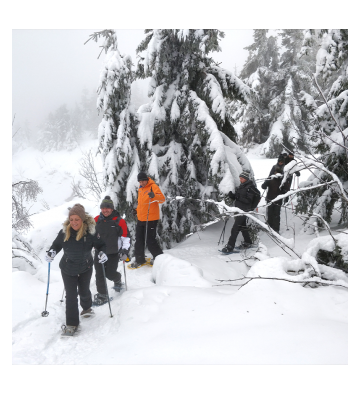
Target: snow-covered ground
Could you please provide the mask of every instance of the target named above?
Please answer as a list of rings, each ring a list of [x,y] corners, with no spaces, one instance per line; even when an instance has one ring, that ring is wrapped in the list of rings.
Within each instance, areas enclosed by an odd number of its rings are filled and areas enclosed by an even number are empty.
[[[60,338],[60,327],[65,321],[65,306],[60,301],[64,291],[58,264],[62,253],[57,256],[52,264],[47,318],[41,317],[45,302],[47,275],[47,264],[44,260],[36,269],[12,272],[12,358],[15,365],[91,364],[154,365],[227,365],[231,364],[258,365],[322,364],[343,365],[348,363],[348,293],[346,288],[330,286],[311,288],[284,281],[257,279],[239,288],[244,281],[218,281],[238,279],[242,276],[276,277],[286,279],[300,279],[303,268],[297,259],[288,255],[265,235],[261,234],[261,252],[258,260],[239,261],[245,257],[237,253],[225,257],[217,252],[223,243],[218,244],[224,223],[217,223],[194,235],[157,258],[153,268],[145,266],[137,270],[126,270],[128,290],[117,298],[108,281],[110,292],[114,297],[111,306],[113,314],[111,319],[107,305],[97,308],[95,316],[81,321],[81,331],[77,337],[66,339]],[[80,201],[91,215],[98,215],[100,203],[73,199],[70,186],[73,175],[77,179],[78,160],[82,159],[80,149],[70,152],[42,153],[29,148],[13,155],[13,178],[23,177],[36,179],[44,190],[32,210],[40,212],[32,217],[34,227],[26,236],[38,255],[42,258],[59,230],[67,214],[67,208]],[[315,235],[300,232],[302,226],[289,210],[287,223],[296,229],[295,248],[301,255]],[[248,154],[256,179],[266,178],[275,161],[259,158],[255,152]],[[285,237],[293,237],[292,230],[287,231],[284,212],[282,212],[281,234]],[[83,151],[96,146],[96,141],[90,141],[80,147]],[[228,239],[232,223],[227,223],[225,244]],[[91,291],[96,292],[93,275]],[[51,207],[48,211],[44,206],[43,200]],[[302,172],[300,182],[308,176]],[[300,274],[291,272],[296,266]],[[297,382],[307,380],[297,377]]]

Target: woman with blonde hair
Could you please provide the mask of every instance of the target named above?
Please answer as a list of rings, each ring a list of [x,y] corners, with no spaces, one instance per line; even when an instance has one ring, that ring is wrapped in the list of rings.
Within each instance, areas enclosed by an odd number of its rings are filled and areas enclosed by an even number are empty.
[[[84,207],[80,204],[75,204],[69,211],[68,219],[63,223],[63,227],[45,255],[48,262],[53,260],[57,253],[63,249],[64,254],[59,263],[66,293],[66,325],[62,326],[64,336],[72,336],[78,328],[79,322],[78,295],[79,295],[82,309],[81,316],[88,317],[95,312],[91,309],[92,303],[92,295],[89,287],[93,269],[93,258],[91,253],[93,246],[98,251],[103,253],[99,259],[103,264],[108,259],[105,253],[106,247],[105,243],[101,238],[96,235],[94,218],[86,213]]]

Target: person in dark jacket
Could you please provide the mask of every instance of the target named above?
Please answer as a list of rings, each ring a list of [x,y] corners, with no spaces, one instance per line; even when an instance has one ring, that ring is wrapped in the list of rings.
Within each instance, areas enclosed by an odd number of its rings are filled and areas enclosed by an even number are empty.
[[[104,265],[106,278],[114,282],[114,290],[120,293],[121,287],[121,274],[117,271],[119,259],[121,260],[125,260],[129,257],[130,240],[125,220],[121,218],[119,212],[115,210],[113,202],[109,196],[105,196],[100,206],[101,211],[100,215],[96,216],[94,219],[96,223],[96,231],[98,236],[106,242],[106,252],[108,259]],[[107,303],[106,286],[102,265],[99,261],[98,255],[96,252],[94,265],[96,274],[96,281],[97,293],[94,297],[94,303],[99,304]]]
[[[283,189],[284,193],[290,191],[291,186],[293,179],[293,174],[292,174],[288,176],[285,183],[284,182]],[[284,166],[285,166],[292,161],[295,161],[294,155],[291,151],[287,154],[289,155],[285,154],[286,156],[284,159]],[[300,177],[300,172],[298,171],[297,170],[294,174],[298,177]],[[288,201],[289,197],[285,197],[284,200],[284,204]]]
[[[63,228],[58,234],[46,255],[46,261],[51,262],[57,254],[63,249],[63,256],[60,261],[59,267],[60,267],[66,293],[66,325],[62,327],[64,335],[73,335],[78,328],[79,322],[78,295],[80,296],[80,304],[83,309],[81,315],[85,317],[89,316],[94,313],[91,308],[92,304],[92,295],[89,287],[92,274],[93,258],[91,252],[94,247],[103,253],[101,259],[103,263],[108,259],[105,253],[105,242],[96,236],[95,225],[94,219],[89,215],[85,213],[84,207],[80,204],[75,204],[69,211],[68,219],[63,224]]]
[[[253,198],[254,198],[255,192],[252,188],[254,185],[250,179],[250,175],[248,171],[243,171],[240,175],[240,186],[235,189],[235,195],[231,190],[228,195],[231,199],[235,200],[235,206],[246,212],[251,211]],[[252,243],[249,233],[246,226],[247,218],[245,215],[235,216],[235,221],[233,226],[231,230],[231,234],[227,244],[221,251],[225,253],[231,252],[234,248],[238,234],[241,232],[245,242],[242,243],[243,248],[248,248]]]
[[[274,199],[279,195],[284,193],[284,189],[280,190],[280,186],[283,178],[282,176],[273,177],[277,174],[283,174],[284,163],[284,159],[281,154],[278,159],[277,164],[273,166],[268,177],[262,185],[262,189],[268,189],[266,199],[267,203]],[[278,200],[270,205],[267,209],[267,220],[270,227],[278,233],[279,233],[280,229],[280,217],[282,202],[282,200]]]

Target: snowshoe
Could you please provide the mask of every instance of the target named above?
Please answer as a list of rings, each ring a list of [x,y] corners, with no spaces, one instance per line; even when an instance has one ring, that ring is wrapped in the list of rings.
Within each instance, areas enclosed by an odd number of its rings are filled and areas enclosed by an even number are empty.
[[[147,264],[146,260],[144,263],[140,263],[140,264],[135,261],[127,265],[128,269],[132,269],[131,270],[140,268],[141,267],[147,265]]]
[[[239,250],[244,250],[253,248],[257,248],[258,246],[258,244],[251,244],[243,242],[243,243],[240,244],[242,245],[237,246],[236,245],[234,249]]]
[[[114,286],[112,288],[117,292],[121,292],[124,288],[125,283],[123,283],[120,281],[118,282],[114,282]]]
[[[238,252],[233,250],[235,249],[231,246],[227,245],[221,250],[219,250],[222,254],[226,255],[231,254],[236,252]]]
[[[107,303],[108,302],[107,295],[98,293],[94,295],[93,305],[92,303],[92,305],[93,307],[100,306]],[[112,301],[112,299],[114,298],[110,297],[110,301]]]
[[[61,336],[63,337],[67,337],[74,336],[74,335],[78,330],[78,326],[62,325],[61,330],[62,328],[62,332]]]
[[[146,256],[145,261],[146,259],[146,265],[152,267],[154,262],[153,261],[151,258],[147,258]]]
[[[80,313],[80,317],[81,316],[85,318],[88,318],[94,315],[95,313],[93,309],[92,308],[88,308],[90,309],[84,310]]]

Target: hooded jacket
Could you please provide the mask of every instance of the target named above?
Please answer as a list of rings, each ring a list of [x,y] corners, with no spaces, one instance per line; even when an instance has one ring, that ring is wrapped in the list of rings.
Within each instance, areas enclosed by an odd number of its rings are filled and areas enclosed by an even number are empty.
[[[278,173],[283,174],[283,166],[278,164],[277,164],[272,167],[272,168],[268,177],[270,177],[262,184],[262,188],[264,189],[268,188],[266,199],[268,201],[275,199],[280,194],[284,193],[280,188],[281,183],[283,177],[270,178],[271,176],[276,174]]]
[[[85,230],[83,237],[77,241],[76,239],[77,233],[74,229],[70,228],[70,238],[66,241],[64,241],[66,233],[66,229],[70,222],[68,218],[63,224],[63,229],[59,232],[50,249],[55,250],[57,254],[63,248],[64,254],[60,261],[59,267],[67,274],[71,276],[75,276],[89,270],[93,264],[93,258],[91,252],[93,247],[105,253],[106,249],[106,244],[100,237],[95,234],[95,221],[90,215],[86,214],[85,220],[83,221]]]
[[[159,188],[150,177],[146,186],[144,187],[140,187],[138,191],[138,200],[137,213],[137,217],[139,221],[152,221],[160,219],[160,213],[159,204],[165,203],[165,197]],[[151,190],[155,194],[154,198],[150,199],[148,194]]]

